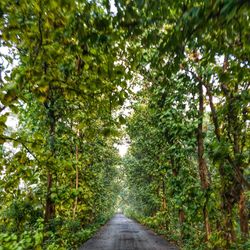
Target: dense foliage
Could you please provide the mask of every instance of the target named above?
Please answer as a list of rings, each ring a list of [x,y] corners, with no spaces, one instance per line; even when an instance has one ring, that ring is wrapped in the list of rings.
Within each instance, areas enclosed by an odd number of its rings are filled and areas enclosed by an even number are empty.
[[[142,90],[134,109],[134,113],[128,123],[128,131],[131,141],[130,151],[124,162],[124,167],[128,185],[126,202],[130,204],[129,213],[146,223],[156,228],[188,249],[249,249],[248,233],[249,211],[249,98],[249,4],[245,1],[180,1],[170,2],[160,1],[154,5],[152,1],[137,1],[143,3],[139,11],[135,3],[133,7],[137,20],[146,21],[137,23],[140,41],[138,46],[144,49],[137,53],[140,63],[140,69]]]
[[[2,112],[1,123],[1,142],[5,144],[1,149],[1,230],[0,239],[2,249],[72,249],[90,237],[97,225],[104,222],[113,214],[118,187],[116,180],[117,172],[116,167],[119,163],[118,151],[113,146],[118,135],[118,129],[121,118],[115,112],[123,102],[126,94],[126,85],[123,66],[115,63],[119,57],[120,50],[116,48],[119,43],[112,27],[111,16],[107,14],[104,7],[95,2],[53,1],[1,1],[1,46],[9,52],[3,56],[6,69],[2,69],[4,78],[1,83],[1,108]],[[12,131],[6,128],[5,122],[9,114],[14,113],[18,122],[18,127]],[[11,75],[7,71],[7,67],[15,58],[17,66],[12,67]]]
[[[15,1],[1,0],[0,5],[0,55],[1,59],[0,78],[0,140],[1,144],[0,209],[0,249],[74,249],[92,235],[100,224],[104,223],[114,212],[118,202],[128,214],[153,228],[186,249],[249,249],[249,188],[250,134],[249,127],[250,37],[250,1],[218,0],[193,1],[143,0],[78,0],[19,0]],[[115,145],[123,135],[121,130],[125,123],[131,146],[122,163]],[[125,119],[122,108],[124,104],[133,106],[133,113]],[[11,118],[19,122],[16,127],[8,125]],[[140,91],[132,93],[139,86]]]

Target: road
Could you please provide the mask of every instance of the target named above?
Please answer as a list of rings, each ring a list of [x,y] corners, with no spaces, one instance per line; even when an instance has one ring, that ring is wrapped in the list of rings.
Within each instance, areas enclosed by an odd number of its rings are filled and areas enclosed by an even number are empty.
[[[79,250],[178,250],[177,247],[167,242],[167,241],[150,230],[128,218],[121,214],[116,214],[106,225],[102,227],[98,233],[92,238],[87,241]]]

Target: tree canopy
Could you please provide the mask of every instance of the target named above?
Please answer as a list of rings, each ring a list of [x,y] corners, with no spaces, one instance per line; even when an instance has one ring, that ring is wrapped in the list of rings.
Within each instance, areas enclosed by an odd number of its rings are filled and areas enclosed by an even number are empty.
[[[164,235],[184,249],[249,249],[249,190],[250,132],[249,128],[250,74],[250,10],[249,1],[219,0],[210,1],[124,0],[70,0],[21,0],[13,1],[1,0],[0,5],[0,138],[1,145],[0,208],[0,249],[75,249],[95,232],[101,224],[105,223],[119,207],[127,214]],[[127,153],[122,159],[116,145],[122,142],[124,136],[131,142]],[[11,116],[18,123],[16,127],[8,125]]]

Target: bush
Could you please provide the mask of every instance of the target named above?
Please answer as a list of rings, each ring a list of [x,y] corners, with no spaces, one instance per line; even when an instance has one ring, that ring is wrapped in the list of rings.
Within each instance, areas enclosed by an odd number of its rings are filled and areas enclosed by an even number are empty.
[[[1,243],[0,250],[10,250],[8,249],[17,250],[21,250],[25,249],[29,250],[38,250],[42,249],[43,237],[43,218],[42,220],[41,218],[37,220],[35,229],[28,231],[24,231],[22,234],[18,235],[14,233],[0,233],[0,241]]]

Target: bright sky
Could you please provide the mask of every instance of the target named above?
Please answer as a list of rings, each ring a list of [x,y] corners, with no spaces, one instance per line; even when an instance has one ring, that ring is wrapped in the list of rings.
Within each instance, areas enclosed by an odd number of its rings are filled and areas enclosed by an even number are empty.
[[[124,144],[119,145],[115,145],[116,148],[118,148],[120,156],[123,157],[125,156],[128,150],[129,145],[124,143]]]
[[[115,15],[117,12],[117,7],[116,9],[114,0],[110,0],[111,13],[112,11]]]

